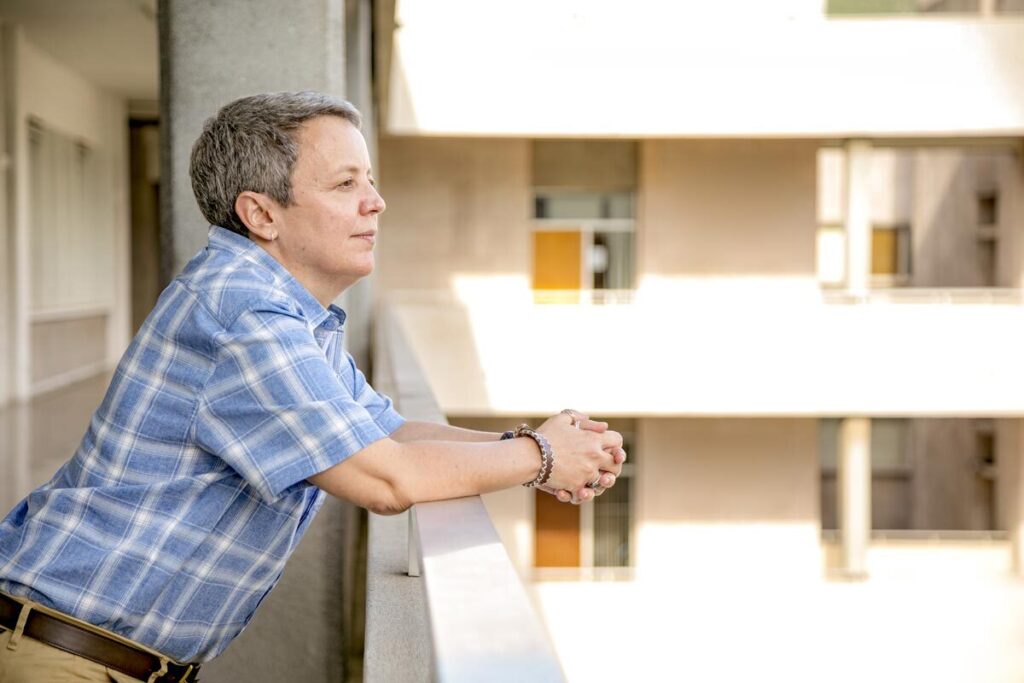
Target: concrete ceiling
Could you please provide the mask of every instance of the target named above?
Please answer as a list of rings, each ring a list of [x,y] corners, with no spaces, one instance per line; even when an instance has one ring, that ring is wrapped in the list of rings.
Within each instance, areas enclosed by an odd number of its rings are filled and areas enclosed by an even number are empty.
[[[56,59],[104,89],[131,100],[155,100],[158,96],[158,40],[156,20],[156,0],[0,0],[0,19],[21,25],[30,41]]]

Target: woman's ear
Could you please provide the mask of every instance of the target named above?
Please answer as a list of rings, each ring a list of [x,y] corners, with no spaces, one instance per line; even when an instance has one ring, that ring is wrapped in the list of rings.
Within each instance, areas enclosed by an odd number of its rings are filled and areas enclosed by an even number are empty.
[[[248,229],[251,237],[264,241],[271,242],[278,238],[278,226],[275,222],[276,211],[274,203],[267,195],[250,191],[244,191],[237,196],[234,206],[235,212]]]

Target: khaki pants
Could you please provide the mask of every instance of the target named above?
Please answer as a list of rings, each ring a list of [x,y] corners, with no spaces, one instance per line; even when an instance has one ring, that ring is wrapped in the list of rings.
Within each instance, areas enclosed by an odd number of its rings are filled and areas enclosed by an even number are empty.
[[[13,651],[8,647],[13,635],[12,631],[0,630],[0,680],[4,683],[71,683],[93,682],[100,683],[137,683],[135,679],[84,658],[63,651],[27,637],[22,637]]]
[[[67,682],[138,683],[136,679],[85,658],[64,651],[28,637],[18,631],[11,631],[0,627],[0,683],[63,683]],[[19,598],[12,599],[30,606],[32,610],[46,613],[136,648],[146,651],[159,658],[165,659],[159,653],[112,633],[42,606]]]

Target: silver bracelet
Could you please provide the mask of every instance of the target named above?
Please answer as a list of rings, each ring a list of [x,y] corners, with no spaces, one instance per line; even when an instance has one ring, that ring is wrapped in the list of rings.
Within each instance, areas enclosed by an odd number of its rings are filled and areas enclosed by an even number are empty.
[[[553,450],[549,442],[544,436],[523,423],[514,430],[503,433],[501,439],[528,437],[534,440],[540,449],[542,458],[541,466],[536,478],[523,484],[524,487],[529,487],[543,486],[549,480],[553,470],[554,462],[554,455]]]

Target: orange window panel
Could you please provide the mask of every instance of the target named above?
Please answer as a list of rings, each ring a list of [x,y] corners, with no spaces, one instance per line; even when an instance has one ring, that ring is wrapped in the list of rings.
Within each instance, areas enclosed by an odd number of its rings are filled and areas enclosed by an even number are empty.
[[[580,567],[580,510],[579,506],[559,502],[554,496],[538,491],[535,495],[535,534],[534,563],[536,567]]]
[[[581,234],[579,230],[565,231],[536,231],[533,235],[533,288],[543,290],[579,290],[581,281]]]
[[[898,231],[893,229],[872,229],[872,264],[871,273],[877,275],[898,275]]]

